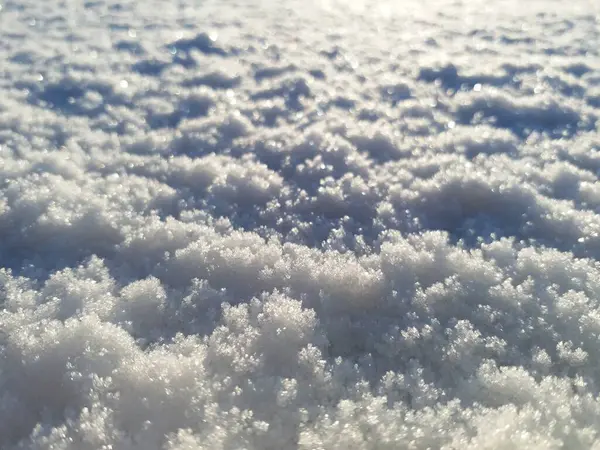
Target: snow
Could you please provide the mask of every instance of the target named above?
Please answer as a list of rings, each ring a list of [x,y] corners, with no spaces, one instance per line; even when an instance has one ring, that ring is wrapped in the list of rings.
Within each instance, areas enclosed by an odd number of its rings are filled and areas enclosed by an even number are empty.
[[[0,1],[0,448],[61,450],[332,449],[600,449],[600,92],[600,8],[594,1],[377,0],[117,1]]]

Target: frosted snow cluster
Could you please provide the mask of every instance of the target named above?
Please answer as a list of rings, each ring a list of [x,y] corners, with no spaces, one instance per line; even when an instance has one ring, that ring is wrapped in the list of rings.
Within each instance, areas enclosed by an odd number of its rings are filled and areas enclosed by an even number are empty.
[[[435,449],[600,449],[600,133],[600,4],[587,0],[405,0],[166,1],[162,0],[0,0],[0,448],[4,450]]]

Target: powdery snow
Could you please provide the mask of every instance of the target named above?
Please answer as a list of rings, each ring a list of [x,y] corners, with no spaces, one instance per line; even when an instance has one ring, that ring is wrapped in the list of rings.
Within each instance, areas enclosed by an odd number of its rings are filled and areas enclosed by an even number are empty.
[[[88,450],[349,449],[600,449],[600,211],[600,5],[590,0],[427,0],[146,1],[0,0],[0,449]]]

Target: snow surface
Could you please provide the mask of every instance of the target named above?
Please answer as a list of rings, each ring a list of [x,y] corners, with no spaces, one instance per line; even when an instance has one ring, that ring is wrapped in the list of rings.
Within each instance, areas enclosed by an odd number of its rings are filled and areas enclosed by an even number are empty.
[[[84,450],[301,449],[600,449],[600,195],[600,3],[594,0],[216,1],[0,0],[0,449]]]

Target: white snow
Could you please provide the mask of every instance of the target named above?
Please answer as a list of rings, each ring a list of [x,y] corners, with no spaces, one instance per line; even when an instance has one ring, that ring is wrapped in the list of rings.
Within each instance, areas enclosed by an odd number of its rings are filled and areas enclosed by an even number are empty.
[[[600,41],[600,4],[587,0],[412,0],[158,1],[0,0],[0,448],[61,450],[376,449],[600,449]]]

